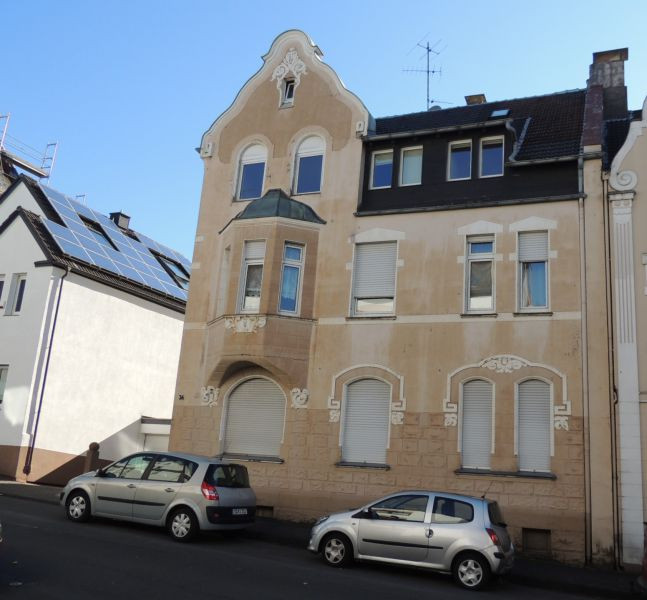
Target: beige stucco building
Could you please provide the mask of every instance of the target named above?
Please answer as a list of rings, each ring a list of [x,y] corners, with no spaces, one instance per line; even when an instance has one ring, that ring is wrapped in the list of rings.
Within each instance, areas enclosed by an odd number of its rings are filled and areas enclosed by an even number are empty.
[[[595,77],[627,56],[596,54],[588,88],[558,94],[487,103],[482,95],[469,97],[468,106],[376,120],[322,60],[321,52],[304,33],[292,30],[275,39],[259,70],[242,88],[233,103],[205,133],[199,148],[205,171],[169,447],[209,455],[221,454],[246,461],[261,508],[277,517],[309,519],[326,512],[356,506],[394,490],[422,488],[490,496],[502,505],[514,539],[521,549],[575,562],[622,560],[614,479],[610,312],[603,171],[604,145],[602,108],[622,95],[623,81]]]

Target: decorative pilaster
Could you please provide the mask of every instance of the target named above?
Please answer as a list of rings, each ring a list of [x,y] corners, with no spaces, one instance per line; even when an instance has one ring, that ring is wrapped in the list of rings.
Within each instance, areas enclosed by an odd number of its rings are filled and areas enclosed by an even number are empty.
[[[612,209],[613,256],[614,282],[614,316],[617,342],[619,450],[620,460],[620,502],[622,519],[623,561],[629,563],[641,563],[643,548],[643,499],[638,367],[636,335],[635,287],[632,209],[634,191],[624,192],[610,192],[609,197]]]

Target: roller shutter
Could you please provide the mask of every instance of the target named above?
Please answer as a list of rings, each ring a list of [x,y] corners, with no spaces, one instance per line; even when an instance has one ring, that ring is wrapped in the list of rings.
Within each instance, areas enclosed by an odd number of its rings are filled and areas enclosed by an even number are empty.
[[[273,382],[260,378],[255,378],[246,381],[236,387],[229,397],[227,407],[224,448],[225,454],[239,454],[278,457],[282,440],[285,414],[285,397],[281,389]]]
[[[354,294],[355,298],[392,298],[395,294],[395,281],[397,246],[397,242],[385,242],[383,243],[371,243],[357,244],[355,251]]]
[[[462,466],[468,468],[476,468],[489,469],[492,444],[492,397],[493,391],[492,384],[483,380],[473,380],[463,384],[462,407]]]
[[[550,387],[548,383],[538,380],[528,380],[518,385],[518,442],[519,470],[524,471],[550,471],[550,429],[551,425],[550,404]]]
[[[388,443],[389,422],[390,414],[390,386],[383,382],[375,379],[362,379],[347,386],[344,409],[344,416],[342,446],[342,460],[346,462],[381,464],[386,464],[386,450]]]
[[[518,260],[525,262],[535,262],[546,261],[548,258],[548,234],[545,232],[527,232],[519,234]]]

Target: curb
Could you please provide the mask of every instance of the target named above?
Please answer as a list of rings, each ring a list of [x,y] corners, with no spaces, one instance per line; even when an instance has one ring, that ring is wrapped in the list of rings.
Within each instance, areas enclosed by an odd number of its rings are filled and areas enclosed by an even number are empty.
[[[621,581],[618,586],[601,585],[597,583],[585,584],[568,581],[564,576],[557,578],[551,577],[551,564],[546,564],[546,575],[542,576],[520,572],[521,566],[504,576],[505,580],[517,585],[595,597],[601,597],[613,599],[645,597],[645,591],[638,585],[636,581],[627,577],[626,581]],[[249,539],[280,545],[306,549],[310,525],[279,520],[266,517],[257,518],[257,526],[244,531],[244,536]],[[37,495],[8,490],[0,483],[0,497],[7,497],[54,505],[58,506],[57,492],[53,492],[51,497]],[[526,559],[522,562],[532,563]]]

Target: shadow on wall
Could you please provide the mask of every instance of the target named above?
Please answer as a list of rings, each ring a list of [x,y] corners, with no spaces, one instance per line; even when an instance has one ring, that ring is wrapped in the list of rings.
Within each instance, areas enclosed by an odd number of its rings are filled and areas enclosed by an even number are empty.
[[[85,472],[84,468],[87,451],[78,456],[36,448],[33,455],[31,471],[27,481],[35,483],[55,485],[64,485],[70,479]],[[142,451],[144,443],[144,436],[141,432],[141,422],[139,419],[103,440],[88,440],[88,445],[93,442],[99,442],[99,450],[98,467],[102,467],[131,453]],[[24,459],[19,466],[20,471],[24,463]]]

